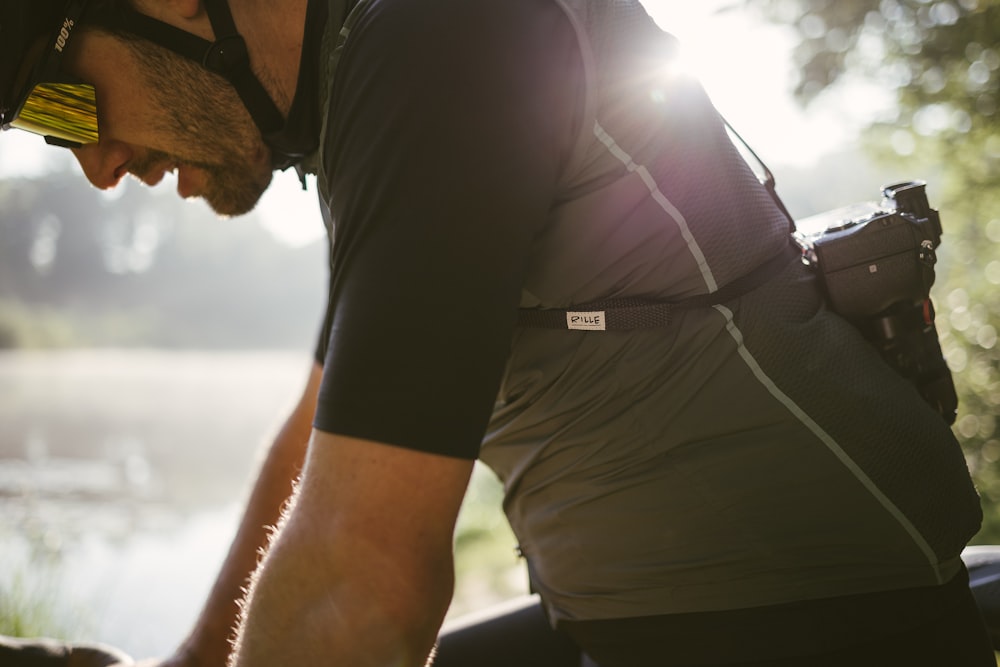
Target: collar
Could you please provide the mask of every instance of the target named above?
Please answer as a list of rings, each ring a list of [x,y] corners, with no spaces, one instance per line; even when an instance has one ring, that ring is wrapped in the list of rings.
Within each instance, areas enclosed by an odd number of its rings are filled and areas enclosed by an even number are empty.
[[[265,140],[272,152],[272,168],[284,170],[293,165],[300,171],[300,177],[304,173],[299,166],[318,149],[321,117],[317,81],[319,76],[321,44],[329,15],[329,6],[341,3],[328,0],[309,0],[306,15],[301,58],[295,94],[286,121],[281,129],[266,136]]]

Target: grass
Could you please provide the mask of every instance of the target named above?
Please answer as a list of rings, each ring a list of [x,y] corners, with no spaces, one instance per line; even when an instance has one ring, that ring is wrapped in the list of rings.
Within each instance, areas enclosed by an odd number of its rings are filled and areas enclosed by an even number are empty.
[[[59,589],[61,567],[58,557],[54,554],[35,551],[28,560],[18,559],[14,562],[0,563],[0,634],[19,637],[45,637],[70,640],[82,639],[90,632],[91,626],[85,613],[73,613],[73,609],[68,609],[66,599]]]
[[[516,540],[501,510],[503,491],[499,481],[486,467],[477,465],[457,524],[455,543],[456,589],[449,617],[480,609],[528,592],[524,565],[515,554]]]
[[[56,592],[30,582],[23,572],[17,572],[11,577],[10,581],[0,587],[0,634],[19,637],[54,636],[67,637],[69,629],[60,621],[58,612],[59,602]]]

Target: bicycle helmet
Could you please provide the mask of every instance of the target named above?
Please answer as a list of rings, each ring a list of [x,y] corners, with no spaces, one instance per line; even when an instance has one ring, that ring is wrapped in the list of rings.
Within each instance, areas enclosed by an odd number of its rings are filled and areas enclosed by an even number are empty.
[[[53,60],[57,61],[77,22],[91,20],[107,28],[143,38],[190,59],[227,80],[240,97],[273,154],[272,162],[276,168],[284,168],[298,161],[305,153],[291,148],[283,135],[285,120],[269,94],[251,69],[246,44],[236,28],[227,0],[205,0],[205,5],[216,39],[212,42],[135,11],[126,3],[106,3],[95,0],[0,0],[0,128],[16,127],[45,135],[49,143],[72,147],[97,140],[96,99],[92,86],[73,81],[62,73],[56,76]],[[34,64],[25,61],[46,36],[48,46]],[[25,112],[26,102],[36,103],[42,109],[31,118]]]

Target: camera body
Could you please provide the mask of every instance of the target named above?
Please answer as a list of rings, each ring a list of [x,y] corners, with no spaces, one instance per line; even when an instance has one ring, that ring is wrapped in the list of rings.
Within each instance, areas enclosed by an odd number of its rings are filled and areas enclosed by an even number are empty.
[[[941,225],[938,212],[929,207],[923,182],[909,182],[882,188],[883,200],[881,204],[861,203],[798,221],[795,239],[802,248],[806,263],[816,268],[824,283],[832,308],[848,319],[873,317],[901,301],[917,301],[927,298],[934,281],[935,249],[940,245]]]
[[[951,375],[940,348],[929,291],[935,280],[936,249],[939,245],[942,229],[938,212],[929,207],[923,181],[910,181],[882,187],[882,203],[860,203],[797,221],[793,237],[802,249],[804,262],[815,270],[820,278],[831,309],[852,322],[877,349],[888,364],[913,383],[921,394],[949,424],[955,422],[957,399]]]

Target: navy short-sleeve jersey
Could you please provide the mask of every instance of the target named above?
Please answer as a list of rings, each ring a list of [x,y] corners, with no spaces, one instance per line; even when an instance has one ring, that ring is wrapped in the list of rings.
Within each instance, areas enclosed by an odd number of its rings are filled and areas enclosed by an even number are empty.
[[[579,52],[573,30],[564,13],[548,0],[515,0],[500,3],[481,0],[380,0],[369,5],[354,25],[337,67],[324,127],[320,180],[334,223],[329,311],[317,355],[326,366],[314,425],[319,429],[452,456],[475,459],[494,401],[510,343],[528,252],[550,209],[558,176],[577,128]]]

